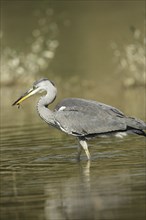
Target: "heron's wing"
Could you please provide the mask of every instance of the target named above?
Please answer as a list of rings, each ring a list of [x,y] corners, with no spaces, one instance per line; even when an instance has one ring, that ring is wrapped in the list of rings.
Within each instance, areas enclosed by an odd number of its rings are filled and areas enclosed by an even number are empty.
[[[121,112],[115,108],[112,107],[104,104],[89,100],[77,99],[65,99],[56,107],[55,118],[56,123],[60,126],[60,128],[66,132],[66,133],[73,134],[85,135],[92,134],[105,133],[113,131],[125,130],[126,128],[125,117],[122,112]]]
[[[111,114],[115,114],[115,113],[122,117],[124,116],[125,118],[125,115],[119,110],[114,107],[113,107],[109,105],[107,105],[103,103],[98,102],[93,100],[89,100],[77,98],[67,98],[65,99],[64,99],[59,103],[56,105],[55,110],[59,111],[57,110],[61,109],[59,108],[66,107],[66,111],[67,109],[69,110],[75,108],[79,110],[81,110],[85,108],[89,110],[87,111],[90,112],[91,110],[95,111],[100,109],[105,111]]]

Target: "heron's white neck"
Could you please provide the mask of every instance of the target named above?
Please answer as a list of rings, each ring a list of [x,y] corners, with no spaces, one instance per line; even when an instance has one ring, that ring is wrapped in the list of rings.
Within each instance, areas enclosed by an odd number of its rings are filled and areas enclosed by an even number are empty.
[[[48,105],[53,102],[56,96],[56,94],[50,95],[48,95],[48,92],[46,95],[41,97],[37,105],[37,110],[41,118],[48,123],[52,125],[54,124],[54,115],[53,110],[52,112],[49,108],[48,110]]]

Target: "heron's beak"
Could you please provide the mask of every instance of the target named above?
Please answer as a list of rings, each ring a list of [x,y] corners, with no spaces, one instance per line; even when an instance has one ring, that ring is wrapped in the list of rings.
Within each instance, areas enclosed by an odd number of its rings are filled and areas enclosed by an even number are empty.
[[[20,105],[20,103],[24,101],[24,100],[38,92],[38,89],[34,89],[32,88],[30,89],[26,92],[12,104],[12,106],[16,105]]]

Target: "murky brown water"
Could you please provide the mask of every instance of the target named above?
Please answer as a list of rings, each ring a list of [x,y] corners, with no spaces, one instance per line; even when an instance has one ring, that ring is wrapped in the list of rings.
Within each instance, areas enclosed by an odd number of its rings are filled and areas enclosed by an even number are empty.
[[[7,98],[2,100],[1,123],[1,174],[1,209],[0,211],[2,220],[9,219],[24,219],[53,220],[68,219],[75,220],[79,219],[96,220],[104,219],[121,220],[125,219],[130,220],[145,219],[145,201],[146,197],[145,184],[145,151],[146,141],[144,137],[134,136],[129,136],[123,139],[105,138],[97,138],[89,143],[92,159],[90,163],[86,161],[86,156],[83,152],[80,163],[76,159],[76,153],[77,143],[75,139],[55,129],[50,127],[39,118],[34,106],[39,97],[33,98],[23,103],[20,109],[11,106],[12,102],[27,88],[13,87],[3,87],[1,91]],[[68,88],[61,87],[64,83],[60,82],[58,90],[58,96],[56,103],[65,96],[71,96],[88,98],[93,96],[94,99],[98,100],[97,93],[101,102],[102,95],[109,94],[105,96],[105,103],[111,104],[116,106],[120,105],[122,110],[142,118],[144,111],[144,105],[143,100],[144,96],[142,88],[134,89],[125,91],[118,88],[115,93],[116,84],[113,86],[111,91],[107,85],[102,89],[93,85],[86,91],[87,85],[82,86],[76,85],[76,90],[70,90],[73,82],[68,82]],[[136,105],[135,102],[135,94],[141,94]],[[123,100],[115,99],[117,97],[123,97]],[[106,102],[107,97],[110,99]]]
[[[83,153],[81,162],[76,162],[76,150],[77,144],[75,140],[61,133],[60,136],[56,136],[56,131],[46,127],[42,124],[36,124],[32,125],[28,124],[24,126],[2,127],[1,148],[1,219],[50,219],[54,220],[61,219],[122,219],[132,219],[130,220],[144,219],[145,211],[145,141],[143,137],[128,137],[125,139],[102,139],[98,138],[90,143],[90,150],[92,157],[91,163],[86,161],[86,157]]]

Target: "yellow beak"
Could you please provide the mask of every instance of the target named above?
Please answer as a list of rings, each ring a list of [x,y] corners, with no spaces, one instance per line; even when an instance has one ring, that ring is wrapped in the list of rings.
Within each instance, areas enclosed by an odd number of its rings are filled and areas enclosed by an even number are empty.
[[[38,90],[36,89],[30,88],[32,89],[30,89],[26,92],[12,104],[13,105],[11,106],[18,105],[26,99],[31,96],[35,94]]]

